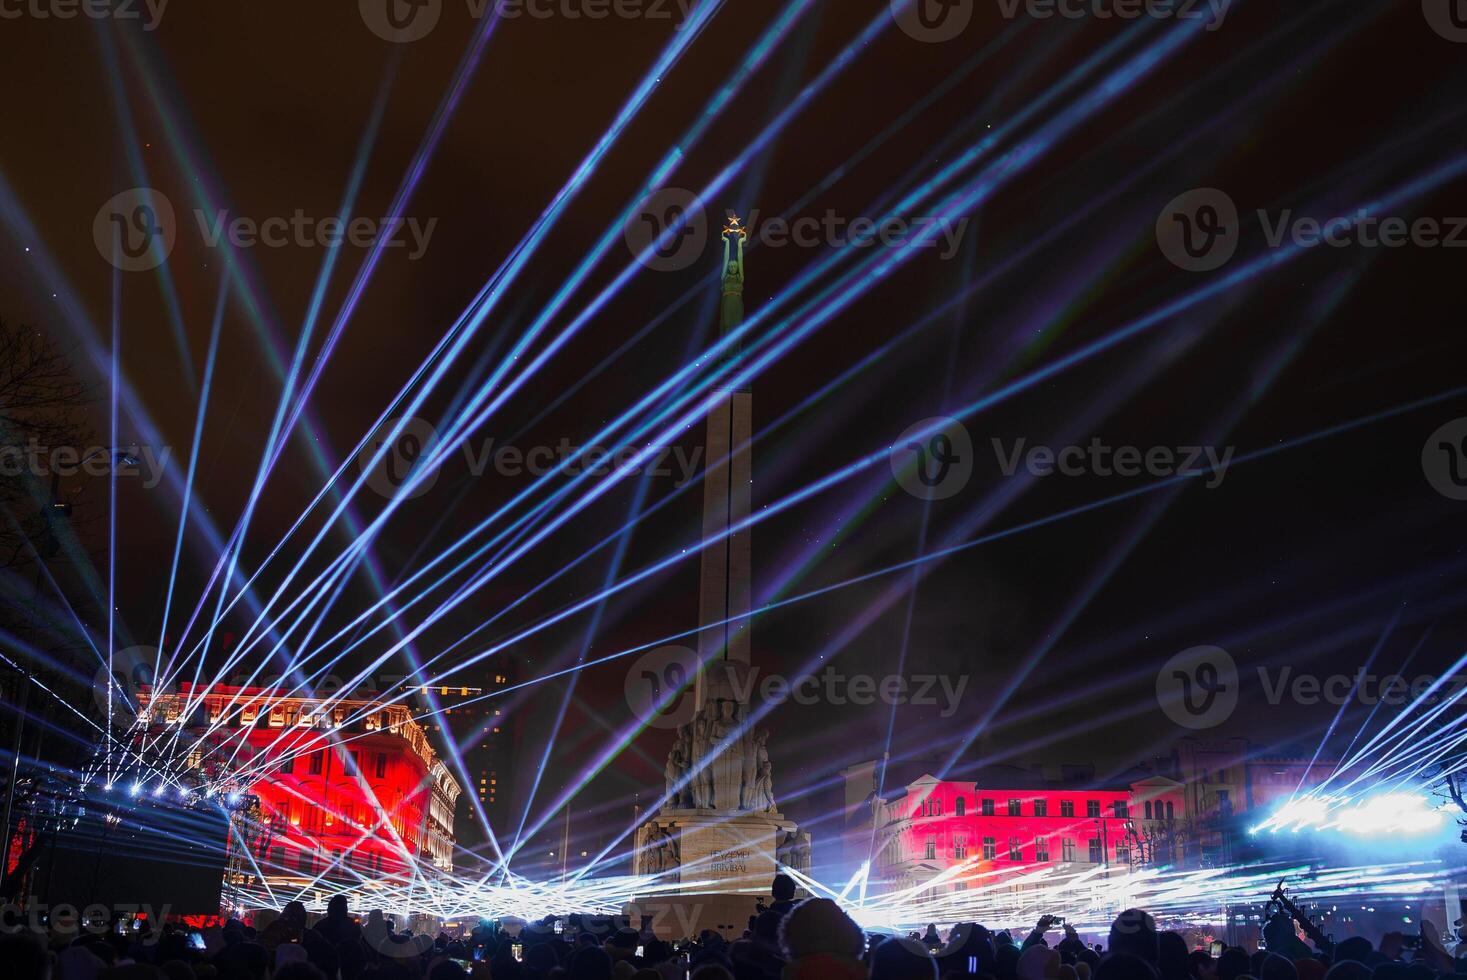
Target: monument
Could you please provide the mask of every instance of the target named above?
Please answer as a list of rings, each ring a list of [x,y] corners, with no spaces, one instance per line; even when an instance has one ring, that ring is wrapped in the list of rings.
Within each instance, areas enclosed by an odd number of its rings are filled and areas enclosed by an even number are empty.
[[[752,406],[748,387],[722,389],[708,416],[703,521],[704,548],[701,561],[698,655],[702,666],[695,679],[695,714],[691,721],[679,727],[665,767],[665,795],[662,806],[637,832],[635,870],[640,875],[655,875],[682,895],[766,895],[779,866],[809,871],[810,838],[777,810],[766,730],[750,724],[751,669],[749,615],[751,603],[751,532],[743,523],[750,513]],[[720,338],[725,338],[744,321],[744,244],[748,234],[735,215],[723,229],[723,264],[721,269]],[[724,356],[737,357],[737,344]],[[740,930],[745,924],[730,912]]]

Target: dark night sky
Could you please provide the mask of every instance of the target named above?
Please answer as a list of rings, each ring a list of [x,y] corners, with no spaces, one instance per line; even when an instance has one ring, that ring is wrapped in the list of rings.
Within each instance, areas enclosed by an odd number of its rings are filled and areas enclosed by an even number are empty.
[[[1414,1],[1236,2],[1221,30],[1200,36],[1009,179],[975,213],[957,258],[918,255],[771,367],[755,384],[755,426],[766,426],[965,287],[982,287],[851,380],[763,437],[756,450],[756,508],[893,441],[914,421],[947,413],[1217,280],[1267,250],[1256,209],[1328,216],[1388,193],[1461,155],[1467,50],[1433,33]],[[1117,769],[1154,756],[1185,733],[1156,707],[1155,670],[1174,653],[1202,643],[1226,647],[1242,666],[1353,673],[1384,634],[1378,666],[1399,665],[1421,641],[1411,673],[1443,668],[1463,650],[1464,506],[1433,491],[1420,464],[1426,437],[1467,410],[1461,395],[1242,464],[1215,490],[1191,482],[1026,530],[927,565],[909,610],[910,574],[883,577],[770,612],[755,623],[754,658],[767,671],[792,671],[839,639],[832,661],[842,672],[892,673],[906,639],[906,670],[968,679],[957,714],[907,706],[896,715],[894,754],[945,756],[1033,657],[1033,669],[966,755],[974,761],[1091,761]],[[136,183],[124,151],[130,144],[182,215],[203,185],[237,215],[334,214],[381,86],[389,98],[356,211],[384,213],[475,26],[456,0],[427,39],[396,47],[370,33],[350,2],[211,4],[174,0],[157,28],[25,18],[0,22],[8,79],[0,174],[40,236],[28,240],[6,216],[0,315],[61,337],[98,390],[92,425],[105,440],[107,390],[85,351],[106,341],[112,278],[91,239],[100,204]],[[760,525],[754,535],[756,594],[805,592],[908,559],[964,526],[963,538],[1015,527],[1142,485],[1140,479],[1049,477],[1019,488],[996,467],[989,440],[1150,446],[1229,445],[1239,457],[1463,385],[1463,250],[1323,248],[1236,286],[969,419],[977,465],[965,490],[927,508],[876,467]],[[310,446],[339,462],[554,196],[674,33],[666,21],[507,21],[492,39],[405,214],[437,222],[424,258],[387,253],[310,401],[319,443],[297,430],[253,522],[242,564],[254,568],[321,484]],[[889,26],[711,208],[785,212],[848,159],[860,161],[800,208],[803,215],[867,216],[1021,113],[1128,24],[1005,21],[983,1],[961,39],[925,45]],[[475,437],[526,446],[584,440],[706,343],[713,325],[717,262],[712,249],[688,270],[642,272]],[[481,354],[503,355],[783,6],[767,0],[731,0],[605,160],[423,415],[436,420]],[[244,251],[265,328],[231,298],[201,453],[197,493],[226,532],[241,511],[282,389],[266,348],[288,363],[325,250],[295,246]],[[703,187],[885,4],[819,2],[672,176],[673,186]],[[881,749],[888,718],[882,709],[785,705],[770,715],[777,793],[820,834],[834,795],[796,792]],[[181,369],[158,276],[122,275],[122,372],[182,466],[199,400]],[[157,642],[179,500],[131,480],[119,489],[118,609],[136,643]],[[374,551],[390,578],[414,570],[527,483],[523,478],[465,479],[460,465],[402,510]],[[483,622],[626,520],[631,483],[582,514],[423,638],[428,653]],[[1183,273],[1158,250],[1153,229],[1163,204],[1192,187],[1224,188],[1245,215],[1239,257],[1220,273]],[[696,561],[690,560],[611,601],[589,647],[594,659],[695,625]],[[623,661],[586,672],[540,799],[573,778],[628,724]],[[177,290],[194,375],[201,375],[222,264],[187,217],[166,267]],[[667,733],[643,733],[577,801],[622,825],[635,790],[660,785]],[[1267,704],[1246,684],[1244,708],[1216,732],[1314,748],[1334,709]],[[638,526],[622,569],[635,569],[695,540],[701,495],[695,488]],[[472,651],[596,590],[607,574],[605,551],[483,632]],[[788,246],[751,252],[747,295],[751,315],[829,251]],[[589,621],[582,615],[514,649],[521,680],[575,661]],[[522,751],[536,760],[564,686],[557,680],[515,702]],[[708,290],[542,419],[556,398],[701,280]],[[867,154],[871,141],[1005,29],[1016,36]],[[1460,177],[1397,208],[1404,217],[1467,215]],[[174,604],[193,608],[214,556],[191,534]],[[69,324],[36,261],[51,254],[96,333]],[[346,246],[329,288],[313,354],[366,251]],[[120,123],[103,52],[115,49],[135,132]],[[599,290],[631,259],[619,239],[590,282]],[[371,601],[360,577],[338,605],[350,617]],[[144,82],[144,64],[181,121],[172,127]],[[1095,88],[1088,83],[1038,115],[1023,133]],[[896,585],[902,597],[852,630]],[[382,504],[368,489],[357,506],[368,517]],[[123,418],[121,442],[139,441],[135,419]],[[654,504],[674,489],[662,478],[648,488]],[[703,441],[697,426],[679,438],[687,452]],[[105,509],[101,485],[78,498]],[[812,551],[820,559],[779,589]]]

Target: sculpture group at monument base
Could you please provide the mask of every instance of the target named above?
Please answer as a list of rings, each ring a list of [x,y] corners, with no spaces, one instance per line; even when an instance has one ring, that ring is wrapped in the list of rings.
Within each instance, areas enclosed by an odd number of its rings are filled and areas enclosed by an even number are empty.
[[[699,892],[740,893],[768,895],[773,877],[783,865],[807,873],[809,865],[809,839],[794,823],[775,811],[757,812],[692,809],[663,809],[638,830],[636,873],[661,876],[662,884],[677,884],[676,894]]]

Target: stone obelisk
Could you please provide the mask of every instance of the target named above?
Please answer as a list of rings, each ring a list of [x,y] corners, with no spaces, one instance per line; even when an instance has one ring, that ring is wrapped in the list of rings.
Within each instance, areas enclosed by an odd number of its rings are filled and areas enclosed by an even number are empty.
[[[699,654],[694,717],[679,728],[665,768],[666,795],[662,808],[638,829],[635,871],[678,885],[678,892],[709,903],[711,897],[763,893],[779,865],[809,869],[809,837],[779,812],[774,794],[767,731],[756,726],[750,653],[751,563],[750,529],[744,525],[751,512],[751,394],[746,387],[727,386],[718,392],[708,416],[701,572]],[[744,231],[737,216],[724,229],[724,260],[720,275],[720,339],[726,338],[743,323]],[[741,911],[726,920],[742,924],[748,917]],[[737,356],[736,347],[724,352],[724,365]]]
[[[747,386],[718,388],[716,401],[708,415],[706,431],[703,536],[705,547],[701,556],[699,662],[708,666],[719,660],[735,661],[747,667],[751,663],[748,616],[751,604],[751,536],[749,528],[740,526],[750,515],[752,474],[751,461],[752,413],[751,392]],[[725,339],[744,322],[744,244],[747,234],[734,216],[723,233],[724,255],[721,277],[719,340]],[[708,697],[705,670],[699,672],[696,688],[696,704],[701,710]],[[738,356],[737,343],[723,354],[724,365]]]

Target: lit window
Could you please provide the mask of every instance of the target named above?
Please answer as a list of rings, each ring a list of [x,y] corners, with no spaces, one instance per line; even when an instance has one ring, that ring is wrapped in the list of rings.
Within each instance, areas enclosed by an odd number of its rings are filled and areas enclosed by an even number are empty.
[[[985,860],[992,860],[996,859],[996,841],[994,837],[988,836],[983,838],[982,849],[982,855]]]

